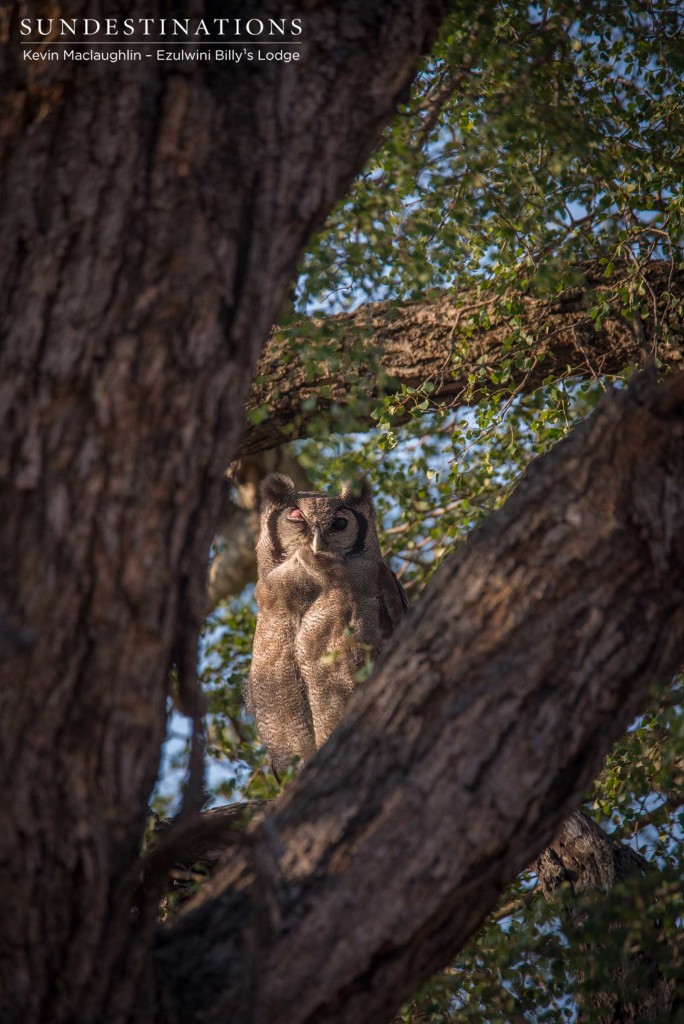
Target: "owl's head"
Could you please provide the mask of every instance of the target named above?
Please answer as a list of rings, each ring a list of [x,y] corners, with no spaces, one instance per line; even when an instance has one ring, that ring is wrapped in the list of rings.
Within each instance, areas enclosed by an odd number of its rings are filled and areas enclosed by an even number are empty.
[[[370,489],[366,480],[360,480],[358,484],[344,483],[338,496],[331,496],[316,492],[296,491],[292,480],[284,474],[274,473],[267,477],[261,485],[261,534],[257,549],[260,572],[267,572],[306,545],[315,555],[333,556],[343,560],[370,554],[381,557]]]

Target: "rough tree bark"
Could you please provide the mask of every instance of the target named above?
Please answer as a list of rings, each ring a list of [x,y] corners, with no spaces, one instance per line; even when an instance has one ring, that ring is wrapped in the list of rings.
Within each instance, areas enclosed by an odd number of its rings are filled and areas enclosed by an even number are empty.
[[[512,329],[510,320],[496,308],[496,296],[482,289],[421,302],[368,304],[356,312],[312,321],[300,320],[300,340],[295,323],[284,336],[275,330],[259,363],[248,401],[248,412],[258,410],[265,418],[247,425],[239,449],[246,454],[268,449],[305,432],[312,423],[343,424],[346,429],[372,424],[368,414],[375,404],[377,368],[384,374],[384,393],[392,393],[400,384],[417,388],[429,379],[435,386],[433,397],[456,404],[471,404],[498,394],[508,398],[513,388],[526,392],[538,387],[544,379],[617,373],[630,364],[641,365],[645,354],[657,354],[662,363],[675,371],[684,365],[681,343],[681,304],[684,299],[684,270],[656,260],[640,270],[622,267],[607,281],[601,266],[585,266],[582,283],[551,299],[522,295],[522,327],[528,346],[518,364],[513,357],[521,355],[519,344],[512,353],[503,346]],[[644,284],[644,302],[650,313],[644,320],[630,321],[619,315],[624,302],[616,295],[619,286]],[[313,327],[326,334],[331,356],[317,361],[314,382],[309,375],[306,339]],[[587,309],[608,300],[612,310],[598,330]],[[656,342],[654,327],[662,328],[664,322],[678,331],[667,341]],[[487,313],[489,326],[466,331],[471,318]],[[309,409],[302,403],[315,397],[315,407]],[[504,365],[510,374],[501,381]]]
[[[119,64],[25,61],[18,45],[18,17],[46,16],[42,2],[7,3],[0,14],[3,77],[0,163],[1,225],[0,500],[0,611],[12,642],[0,683],[0,906],[0,1019],[13,1022],[127,1021],[134,1007],[150,1020],[149,949],[154,914],[130,912],[130,893],[137,880],[137,855],[163,735],[169,668],[176,661],[188,711],[199,712],[192,685],[197,631],[205,607],[204,568],[219,506],[219,479],[236,451],[252,367],[280,310],[303,244],[359,169],[407,88],[447,6],[446,0],[351,0],[345,4],[242,2],[240,17],[303,16],[302,60],[290,64],[165,66],[154,59]],[[73,0],[68,17],[130,17],[130,3]],[[228,5],[190,1],[181,12],[187,17],[233,14]],[[144,17],[169,14],[167,3],[149,0]]]
[[[509,501],[442,567],[406,626],[383,654],[373,678],[355,695],[345,720],[253,836],[252,848],[235,852],[159,944],[158,985],[165,1008],[160,1020],[246,1020],[275,1024],[361,1024],[386,1020],[427,975],[448,962],[492,907],[501,888],[542,850],[574,807],[607,750],[646,699],[654,682],[667,682],[684,656],[684,377],[657,388],[642,376],[630,391],[607,396],[592,417],[530,469]]]

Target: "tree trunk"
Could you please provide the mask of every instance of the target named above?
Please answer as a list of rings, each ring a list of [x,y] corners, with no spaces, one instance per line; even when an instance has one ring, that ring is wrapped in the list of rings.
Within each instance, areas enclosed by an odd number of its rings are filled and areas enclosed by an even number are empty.
[[[178,665],[184,706],[196,716],[200,707],[192,686],[198,629],[205,607],[205,565],[219,505],[219,480],[236,449],[252,367],[279,312],[303,245],[368,156],[438,26],[446,0],[353,0],[344,4],[305,4],[301,61],[285,65],[176,65],[168,72],[154,57],[135,63],[27,62],[17,44],[19,17],[45,14],[37,2],[6,4],[0,26],[4,41],[0,171],[2,344],[1,365],[0,610],[5,658],[0,685],[0,764],[3,798],[0,814],[0,901],[3,917],[0,957],[0,1019],[13,1022],[128,1021],[133,1011],[152,1019],[149,950],[154,914],[129,910],[147,804],[157,770],[171,663]],[[272,0],[248,2],[239,5],[243,19],[300,13]],[[73,0],[68,17],[98,14],[99,5]],[[131,15],[129,3],[108,2],[107,17]],[[182,14],[205,17],[206,5],[192,0]],[[169,13],[157,0],[145,8],[146,18]]]
[[[347,717],[254,835],[251,849],[236,851],[160,942],[157,981],[165,1008],[160,1020],[246,1020],[259,1024],[374,1024],[389,1019],[408,995],[435,970],[447,964],[492,908],[501,889],[547,845],[597,771],[604,755],[656,684],[668,682],[684,657],[684,377],[657,387],[644,375],[628,391],[606,396],[593,416],[530,468],[511,498],[438,572],[422,601],[382,655],[374,676],[353,698]]]
[[[429,379],[435,388],[432,396],[455,405],[472,404],[496,396],[509,397],[513,390],[530,392],[548,378],[587,377],[620,372],[631,363],[641,365],[645,354],[655,354],[669,369],[682,369],[684,360],[678,333],[663,336],[663,325],[677,327],[684,298],[684,271],[655,260],[643,268],[649,314],[643,321],[623,318],[618,288],[635,288],[643,281],[632,269],[622,267],[607,281],[601,268],[591,265],[584,268],[583,283],[547,300],[523,295],[519,316],[524,348],[516,341],[511,349],[504,344],[514,331],[513,318],[504,316],[496,303],[501,297],[481,289],[422,302],[369,304],[354,312],[288,326],[286,334],[275,330],[258,366],[247,404],[254,420],[246,428],[239,449],[245,454],[267,449],[315,428],[351,430],[373,425],[369,412],[375,408],[378,392],[368,381],[381,381],[385,393],[392,393],[402,386],[418,388]],[[308,375],[310,356],[305,339],[314,329],[319,347],[324,336],[330,353],[317,362],[315,382]],[[608,301],[611,312],[597,325],[587,309]]]

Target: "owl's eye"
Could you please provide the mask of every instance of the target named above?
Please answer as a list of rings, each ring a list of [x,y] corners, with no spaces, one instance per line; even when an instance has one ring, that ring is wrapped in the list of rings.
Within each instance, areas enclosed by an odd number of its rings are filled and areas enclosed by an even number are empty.
[[[287,516],[288,520],[298,522],[296,521],[303,522],[304,518],[303,514],[300,509],[294,508],[290,510]]]
[[[347,520],[340,516],[334,518],[331,524],[331,529],[335,531],[341,531],[347,528]]]

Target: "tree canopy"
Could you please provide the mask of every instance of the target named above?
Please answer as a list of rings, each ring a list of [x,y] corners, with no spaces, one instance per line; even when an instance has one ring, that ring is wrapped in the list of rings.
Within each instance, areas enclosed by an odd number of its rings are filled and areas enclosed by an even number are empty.
[[[684,131],[682,13],[678,4],[609,3],[482,6],[468,24],[455,12],[380,147],[305,254],[291,304],[256,373],[243,449],[253,452],[293,436],[290,452],[315,488],[334,489],[341,478],[363,473],[373,481],[387,555],[415,602],[438,567],[472,529],[503,503],[528,465],[588,415],[606,389],[623,387],[648,356],[665,372],[681,365]],[[438,975],[402,1013],[402,1021],[561,1021],[574,1019],[579,999],[585,1019],[616,1011],[592,1005],[589,994],[615,990],[616,961],[647,947],[665,976],[682,985],[676,935],[682,911],[682,728],[679,681],[649,704],[608,758],[582,806],[611,836],[644,853],[654,870],[620,879],[617,892],[587,904],[580,921],[542,898],[529,873],[502,897],[500,908],[444,975]],[[248,668],[254,609],[250,587],[212,612],[205,636],[203,681],[210,698],[209,754],[224,766],[209,775],[222,798],[273,796],[277,791],[241,706],[241,690]],[[597,940],[608,929],[614,940],[601,948]]]

